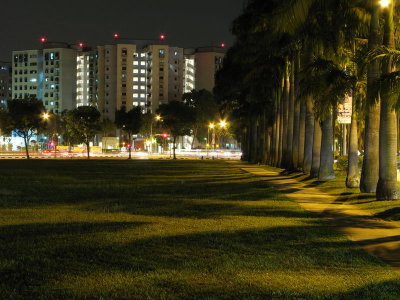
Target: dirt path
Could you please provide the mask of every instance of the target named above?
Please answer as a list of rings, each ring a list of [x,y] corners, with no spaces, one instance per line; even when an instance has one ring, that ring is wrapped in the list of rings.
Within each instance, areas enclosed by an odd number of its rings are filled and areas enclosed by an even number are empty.
[[[260,176],[265,181],[276,187],[277,189],[291,199],[299,203],[302,207],[308,211],[319,214],[324,218],[330,220],[335,228],[344,234],[351,240],[357,243],[368,252],[386,262],[393,267],[396,271],[400,273],[400,227],[390,222],[374,218],[371,213],[360,209],[353,205],[345,204],[339,201],[335,197],[322,192],[317,189],[306,184],[273,171],[266,170],[258,166],[237,162],[229,162],[247,172]]]

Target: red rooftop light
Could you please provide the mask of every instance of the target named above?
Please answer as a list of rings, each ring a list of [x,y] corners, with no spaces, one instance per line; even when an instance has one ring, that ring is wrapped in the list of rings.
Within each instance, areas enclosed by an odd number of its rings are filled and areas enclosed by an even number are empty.
[[[114,33],[113,36],[116,40],[117,39],[119,38],[119,34],[118,33]]]
[[[164,34],[160,34],[160,40],[165,40],[167,36]]]
[[[80,42],[79,44],[78,42],[78,46],[81,48],[85,47],[84,46],[84,43]]]
[[[40,42],[44,43],[47,42],[47,38],[45,37],[41,37],[40,40]]]
[[[220,44],[221,48],[225,48],[226,44],[224,43],[222,43]]]

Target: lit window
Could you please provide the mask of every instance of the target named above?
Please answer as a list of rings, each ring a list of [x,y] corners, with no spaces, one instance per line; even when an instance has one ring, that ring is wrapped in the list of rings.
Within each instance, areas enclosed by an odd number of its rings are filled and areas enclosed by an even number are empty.
[[[133,81],[135,82],[139,81],[138,77],[133,77]]]
[[[133,64],[134,65],[136,66],[140,63],[138,61],[134,61]]]
[[[133,85],[133,89],[136,90],[138,89],[138,85]]]
[[[136,93],[134,93],[133,96],[134,98],[138,98],[138,94]]]
[[[145,70],[143,69],[141,70],[140,71],[141,74],[145,74]]]
[[[141,83],[142,82],[145,82],[146,79],[142,77],[143,78],[140,78]]]
[[[143,66],[147,65],[146,64],[145,61],[142,61],[141,64]]]
[[[140,94],[140,98],[145,98],[145,94]]]
[[[138,69],[134,69],[133,72],[135,74],[137,74],[139,72]]]
[[[145,90],[147,88],[143,85],[141,85],[140,88],[141,90]]]

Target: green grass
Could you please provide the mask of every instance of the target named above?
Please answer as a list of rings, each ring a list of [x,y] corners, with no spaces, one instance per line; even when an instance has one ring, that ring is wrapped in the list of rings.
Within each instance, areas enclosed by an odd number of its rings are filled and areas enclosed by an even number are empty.
[[[347,188],[345,184],[346,176],[346,172],[342,170],[335,170],[336,178],[332,180],[319,180],[315,178],[309,179],[308,176],[300,173],[292,173],[290,176],[308,185],[316,188],[323,192],[337,197],[336,201],[339,203],[343,203],[355,205],[364,210],[371,212],[375,217],[389,221],[394,221],[400,224],[400,200],[381,201],[377,201],[375,194],[371,194],[361,193],[358,188]],[[266,168],[278,171],[278,172],[283,170],[267,167]]]
[[[0,165],[0,298],[8,299],[283,299],[397,299],[400,294],[400,277],[385,264],[365,252],[333,230],[324,221],[305,211],[256,177],[222,162],[212,161],[108,161],[104,160],[48,161],[3,161]]]

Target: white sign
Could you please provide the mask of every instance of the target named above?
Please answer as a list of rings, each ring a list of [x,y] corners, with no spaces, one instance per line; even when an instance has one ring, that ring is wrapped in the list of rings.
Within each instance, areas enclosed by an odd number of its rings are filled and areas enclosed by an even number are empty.
[[[339,102],[337,110],[338,110],[338,123],[341,124],[351,124],[352,108],[352,96],[348,95],[346,95],[344,100]]]

